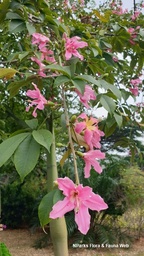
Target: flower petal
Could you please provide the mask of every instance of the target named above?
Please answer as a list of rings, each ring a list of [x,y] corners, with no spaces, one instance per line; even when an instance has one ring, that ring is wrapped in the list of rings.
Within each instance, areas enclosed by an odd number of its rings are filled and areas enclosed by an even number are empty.
[[[88,210],[88,207],[84,206],[86,205],[81,204],[81,205],[78,212],[76,213],[75,214],[75,222],[77,223],[79,231],[84,234],[86,234],[88,231],[90,227],[90,219],[91,217]]]
[[[58,183],[58,185],[59,189],[63,191],[63,193],[65,196],[69,196],[70,195],[70,191],[74,189],[75,189],[75,185],[72,180],[71,180],[67,177],[63,178],[59,178],[57,179]]]
[[[104,201],[102,197],[101,197],[97,194],[95,194],[92,192],[89,197],[89,199],[85,199],[87,200],[83,201],[83,204],[89,208],[89,209],[98,211],[103,210],[108,208],[108,206]]]
[[[83,177],[88,178],[90,177],[90,173],[91,165],[90,161],[85,160],[85,164],[84,171],[85,176]]]
[[[86,124],[85,122],[79,122],[81,123],[76,123],[75,128],[76,133],[81,133],[83,130],[84,128],[85,130]]]
[[[52,211],[50,213],[49,217],[53,219],[60,218],[64,216],[65,214],[66,213],[74,209],[74,203],[72,203],[66,196],[63,201],[58,201],[53,207]]]
[[[93,132],[90,130],[86,129],[84,134],[84,138],[86,142],[90,147],[92,143]]]

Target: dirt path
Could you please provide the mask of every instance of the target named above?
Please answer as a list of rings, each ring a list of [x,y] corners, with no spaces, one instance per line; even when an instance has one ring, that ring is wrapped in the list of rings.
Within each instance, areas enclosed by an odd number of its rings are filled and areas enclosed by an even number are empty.
[[[37,232],[33,234],[28,230],[23,229],[13,230],[8,230],[8,229],[1,232],[0,233],[0,243],[4,242],[7,246],[12,256],[54,256],[52,248],[52,246],[50,246],[46,248],[41,249],[37,249],[33,248],[34,242],[42,236],[42,232]],[[69,256],[75,255],[76,256],[144,256],[144,238],[141,238],[140,240],[134,243],[130,249],[121,249],[119,245],[114,245],[119,247],[117,249],[111,248],[112,249],[106,248],[95,248],[92,250],[84,249],[84,246],[87,247],[97,247],[100,245],[93,244],[89,245],[85,245],[81,247],[80,249],[80,245],[74,244],[73,247],[77,247],[78,246],[79,248],[70,248],[69,251]]]

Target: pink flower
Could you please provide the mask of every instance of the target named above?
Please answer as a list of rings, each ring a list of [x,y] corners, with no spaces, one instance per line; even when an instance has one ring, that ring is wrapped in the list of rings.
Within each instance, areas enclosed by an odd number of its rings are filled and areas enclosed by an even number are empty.
[[[32,38],[32,44],[37,44],[39,48],[39,50],[40,50],[47,45],[45,44],[50,41],[49,38],[39,33],[33,33]]]
[[[59,201],[54,205],[52,210],[50,213],[50,218],[54,219],[63,217],[66,213],[74,209],[75,215],[75,222],[77,223],[79,231],[85,235],[88,231],[90,227],[90,219],[91,217],[89,213],[88,208],[92,210],[99,211],[103,210],[108,208],[108,206],[101,197],[97,194],[93,193],[91,188],[88,186],[82,187],[84,186],[80,184],[77,186],[75,185],[72,180],[71,180],[67,177],[63,178],[58,178],[57,180],[59,189],[62,190],[65,197],[63,201]]]
[[[100,159],[104,159],[105,157],[105,153],[103,153],[99,150],[91,150],[85,153],[83,153],[83,157],[86,165],[85,166],[84,170],[85,174],[85,178],[89,178],[90,174],[90,171],[92,165],[97,173],[98,171],[99,175],[102,171],[102,169],[97,160]]]
[[[35,57],[32,57],[31,60],[35,62],[39,65],[39,69],[38,74],[42,77],[46,77],[46,74],[42,71],[46,70],[44,69],[45,65],[41,62],[41,60]]]
[[[137,85],[142,84],[142,80],[138,78],[136,79],[131,79],[130,82],[133,86],[139,86]]]
[[[75,89],[76,92],[80,98],[80,100],[86,108],[90,108],[89,104],[88,106],[88,101],[93,100],[97,99],[96,98],[95,92],[94,91],[91,86],[87,85],[86,84],[85,89],[83,96],[78,89]]]
[[[129,42],[133,45],[134,45],[137,43],[132,39],[136,39],[138,34],[138,31],[136,31],[140,29],[140,26],[137,26],[135,29],[131,27],[126,31],[130,34],[130,38]]]
[[[129,28],[128,28],[127,32],[131,34],[133,34],[135,31],[135,29],[131,27]]]
[[[52,63],[56,62],[55,58],[54,57],[54,52],[53,51],[48,49],[45,47],[44,46],[41,50],[42,56],[43,61],[44,59],[49,62],[53,62]]]
[[[138,17],[140,15],[140,11],[136,10],[132,16],[131,17],[131,18],[134,22]]]
[[[3,224],[0,224],[0,231],[2,231],[7,228],[7,226]]]
[[[138,96],[139,92],[139,88],[136,86],[135,88],[131,88],[129,89],[134,96]]]
[[[114,62],[118,62],[119,61],[117,57],[115,56],[112,57],[112,58]]]
[[[77,36],[71,37],[73,38],[68,38],[65,32],[63,36],[63,37],[65,41],[65,56],[66,60],[69,60],[72,56],[72,55],[77,57],[81,60],[83,60],[83,56],[80,54],[79,53],[77,50],[77,49],[86,47],[87,46],[89,45],[86,42],[82,41],[80,41],[81,38]]]
[[[111,12],[120,16],[128,12],[128,10],[127,9],[123,10],[124,9],[120,6],[118,6],[115,11],[114,9],[113,11]]]
[[[47,101],[42,94],[41,94],[39,89],[38,89],[36,84],[32,83],[35,88],[35,90],[28,90],[26,94],[29,97],[33,99],[34,100],[29,100],[29,102],[31,102],[29,106],[27,108],[26,106],[26,111],[28,112],[31,106],[32,107],[33,105],[37,105],[36,106],[32,114],[35,117],[37,117],[37,113],[36,112],[37,109],[42,110],[44,109],[44,105],[47,104]]]
[[[79,115],[78,119],[84,119],[84,121],[80,122],[76,122],[75,127],[75,132],[78,133],[84,133],[84,139],[87,144],[88,146],[89,144],[90,149],[93,149],[93,147],[98,148],[102,147],[101,146],[99,142],[101,138],[101,136],[104,136],[104,134],[100,129],[99,131],[98,125],[98,121],[97,119],[92,117],[88,118],[86,114],[85,113],[81,113],[83,114]]]

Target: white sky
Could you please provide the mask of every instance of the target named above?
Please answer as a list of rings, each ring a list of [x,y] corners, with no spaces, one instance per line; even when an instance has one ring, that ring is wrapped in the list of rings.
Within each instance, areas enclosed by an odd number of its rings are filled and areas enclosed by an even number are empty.
[[[123,4],[123,8],[125,9],[126,8],[130,9],[129,10],[133,8],[133,4],[134,0],[126,0],[122,0]],[[96,4],[107,2],[104,0],[95,0]],[[142,1],[140,0],[135,0],[137,2],[135,3],[139,3]]]

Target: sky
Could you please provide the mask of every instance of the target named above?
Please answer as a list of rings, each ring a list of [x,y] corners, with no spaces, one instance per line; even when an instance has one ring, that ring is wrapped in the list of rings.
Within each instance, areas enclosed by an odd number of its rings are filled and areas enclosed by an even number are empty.
[[[126,0],[122,0],[123,4],[123,8],[125,9],[126,8],[130,9],[129,10],[133,8],[133,4],[134,0]],[[95,0],[96,4],[97,2],[101,3],[104,3],[106,1],[104,0],[97,0],[99,1]],[[135,3],[139,3],[142,1],[140,0],[135,0],[137,2]]]

